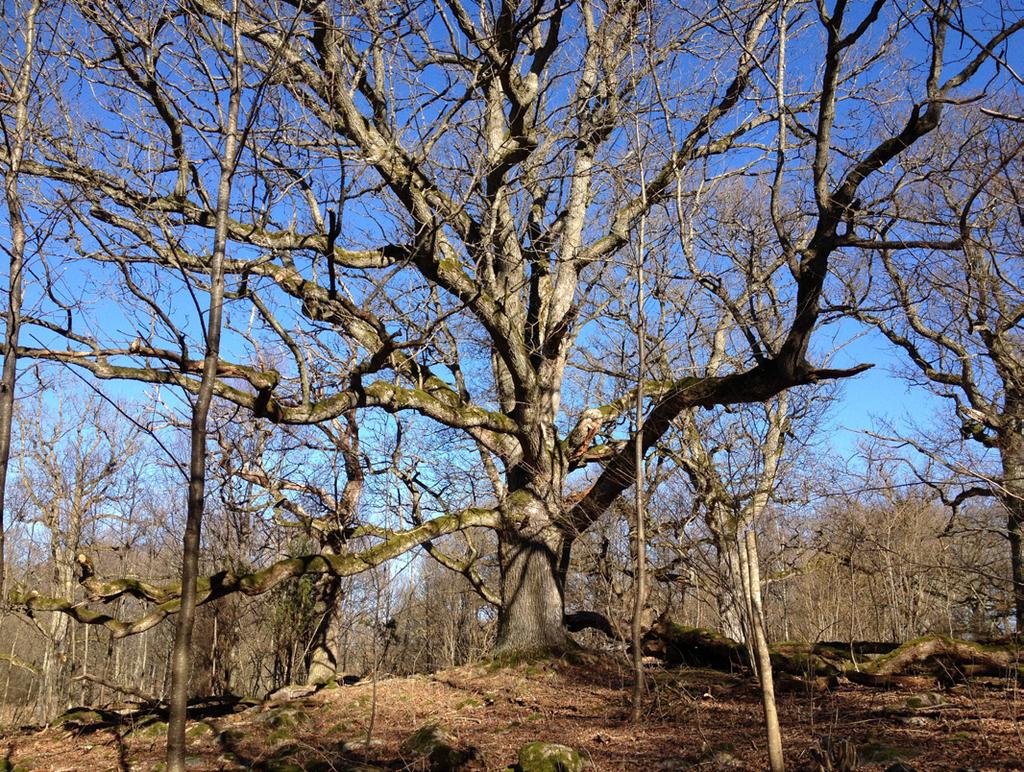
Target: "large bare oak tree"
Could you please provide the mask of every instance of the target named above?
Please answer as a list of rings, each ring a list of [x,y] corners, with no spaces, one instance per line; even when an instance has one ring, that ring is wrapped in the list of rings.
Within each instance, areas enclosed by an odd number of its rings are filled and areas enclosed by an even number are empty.
[[[692,228],[715,228],[715,190],[725,180],[759,178],[749,189],[770,217],[775,238],[761,246],[777,279],[755,303],[770,304],[783,324],[764,332],[754,323],[729,336],[729,368],[679,367],[669,377],[645,383],[639,446],[649,453],[685,410],[768,400],[788,388],[858,373],[820,367],[810,346],[833,256],[846,247],[872,246],[849,229],[867,182],[941,127],[945,104],[962,96],[1024,25],[946,3],[911,10],[880,0],[865,6],[747,2],[692,6],[631,2],[326,2],[238,3],[237,13],[212,0],[146,7],[104,0],[78,8],[72,67],[89,100],[67,107],[74,119],[51,126],[21,166],[69,216],[67,241],[86,270],[109,277],[121,307],[104,319],[83,302],[73,322],[43,313],[24,319],[47,344],[21,346],[19,356],[60,361],[104,379],[134,380],[212,396],[270,424],[320,424],[362,410],[380,438],[395,429],[444,438],[447,452],[423,461],[414,486],[432,492],[431,506],[387,527],[365,516],[338,551],[283,560],[251,575],[226,572],[197,581],[197,603],[235,592],[259,592],[301,573],[352,574],[448,533],[481,527],[495,531],[500,571],[498,645],[509,650],[564,646],[563,590],[570,546],[633,484],[637,462],[624,420],[633,398],[595,405],[576,387],[575,370],[614,289],[617,259],[634,238],[637,223],[683,206]],[[107,626],[120,636],[146,629],[179,609],[182,587],[87,575],[83,584],[96,602],[131,594],[154,604],[144,617],[123,621],[63,599],[21,595],[20,602]],[[261,107],[241,146],[227,212],[216,189],[219,161],[231,141],[213,64],[232,58],[231,44],[204,31],[221,25],[235,28],[242,39],[241,104]],[[225,336],[217,361],[182,307],[217,285],[212,267],[226,275]],[[713,283],[715,255],[697,237],[697,256],[662,243],[679,270],[666,274],[676,287]],[[881,93],[896,56],[914,59],[904,98]],[[678,337],[706,321],[685,303],[678,306]],[[780,26],[788,28],[788,67],[777,62]],[[962,48],[947,67],[951,34]],[[58,298],[81,290],[51,287]],[[375,456],[391,455],[384,439]]]

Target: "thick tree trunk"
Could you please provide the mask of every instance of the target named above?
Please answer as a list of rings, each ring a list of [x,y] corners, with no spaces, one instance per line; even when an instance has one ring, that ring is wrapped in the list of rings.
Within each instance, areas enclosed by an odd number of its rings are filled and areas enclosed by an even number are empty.
[[[1022,526],[1024,526],[1024,505],[1020,502],[1007,502],[1008,516],[1008,536],[1011,553],[1011,573],[1013,590],[1015,617],[1015,631],[1019,633],[1024,632],[1024,566],[1022,566]]]
[[[566,649],[570,641],[564,626],[564,583],[558,566],[562,535],[555,527],[547,525],[539,529],[532,527],[531,532],[504,534],[499,549],[502,603],[499,615],[496,648],[499,653]]]
[[[1007,530],[1011,553],[1011,569],[1012,587],[1015,615],[1015,629],[1018,634],[1024,632],[1024,562],[1022,562],[1022,542],[1024,526],[1024,438],[1013,437],[1004,441],[1001,451],[1003,471],[1003,481],[1001,499],[1007,514]]]
[[[341,577],[329,577],[324,594],[324,612],[316,629],[306,657],[307,674],[306,683],[312,685],[325,683],[337,675],[342,632],[340,609],[341,597]]]
[[[743,589],[742,577],[739,565],[740,561],[739,546],[735,539],[723,538],[718,541],[717,552],[719,583],[717,600],[720,618],[719,631],[722,635],[737,641],[747,640],[744,624]]]
[[[52,651],[52,657],[47,677],[51,682],[52,704],[47,706],[47,719],[68,709],[71,685],[73,651],[69,651],[70,618],[63,614],[53,614],[50,623],[50,635]],[[56,591],[63,597],[69,598],[73,597],[75,583],[74,576],[74,557],[69,550],[56,545],[51,554],[54,564],[54,576]],[[55,540],[62,537],[56,532],[50,537]]]

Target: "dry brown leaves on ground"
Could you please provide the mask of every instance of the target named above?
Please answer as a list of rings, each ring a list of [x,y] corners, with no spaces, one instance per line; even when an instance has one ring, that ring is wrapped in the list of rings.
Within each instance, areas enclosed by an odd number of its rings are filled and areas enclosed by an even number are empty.
[[[401,747],[412,731],[431,723],[449,731],[458,747],[478,749],[474,769],[500,770],[515,762],[518,747],[538,739],[578,748],[593,770],[766,769],[758,689],[749,678],[696,669],[654,670],[643,722],[628,722],[629,670],[626,661],[603,655],[589,654],[508,665],[477,664],[439,673],[324,689],[304,699],[264,704],[189,723],[191,770],[275,770],[426,769],[426,762]],[[992,678],[939,691],[916,692],[881,690],[844,683],[833,689],[815,689],[798,682],[785,684],[779,702],[789,769],[811,769],[811,749],[841,739],[855,744],[862,770],[881,770],[901,760],[918,770],[1024,770],[1024,697],[1015,686]],[[93,712],[56,727],[0,732],[0,770],[152,770],[161,769],[165,725],[153,716],[112,719],[111,714]]]

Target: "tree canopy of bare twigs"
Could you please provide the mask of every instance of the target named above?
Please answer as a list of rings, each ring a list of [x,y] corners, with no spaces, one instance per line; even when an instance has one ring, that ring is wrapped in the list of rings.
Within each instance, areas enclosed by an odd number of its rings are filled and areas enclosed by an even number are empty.
[[[360,468],[380,484],[367,486],[359,512],[336,528],[331,548],[241,573],[228,569],[196,581],[198,603],[238,592],[256,594],[299,574],[351,575],[422,545],[464,574],[499,607],[498,647],[523,650],[565,645],[563,591],[571,546],[634,484],[637,465],[626,417],[635,406],[631,390],[607,395],[587,353],[599,344],[601,326],[628,277],[638,221],[647,221],[648,302],[667,310],[647,357],[660,364],[657,378],[643,376],[639,448],[651,453],[688,410],[767,401],[790,388],[855,375],[868,365],[833,370],[812,343],[836,256],[859,248],[901,252],[919,242],[861,229],[864,212],[900,207],[908,192],[888,174],[911,152],[925,152],[944,131],[948,106],[1000,81],[997,65],[1024,25],[1020,13],[944,2],[935,5],[763,2],[689,4],[622,2],[315,2],[138,4],[103,0],[69,4],[47,43],[58,51],[46,115],[18,167],[38,209],[60,215],[63,273],[39,272],[49,304],[24,317],[18,359],[57,362],[103,379],[167,387],[191,401],[208,386],[216,404],[271,427],[333,427],[319,438],[340,453],[353,444],[336,421],[357,421],[362,438],[347,477]],[[142,617],[124,620],[66,598],[14,593],[22,606],[63,612],[123,636],[147,629],[181,608],[181,585],[94,574],[85,556],[82,583],[93,604],[131,595],[152,605]],[[345,506],[338,492],[267,472],[265,456],[251,459],[239,475],[275,494],[275,511],[292,515],[315,498],[319,516]],[[224,340],[211,348],[208,309],[215,305],[219,270],[225,281]],[[477,572],[479,528],[496,535],[497,578]],[[231,186],[217,185],[235,138],[238,152]],[[467,532],[456,552],[442,552],[438,538]],[[746,249],[719,250],[725,232],[745,240]],[[895,65],[908,73],[898,92],[887,75]],[[240,124],[228,121],[232,93],[239,95]],[[963,233],[933,246],[959,248]],[[0,155],[6,169],[15,159],[7,146]]]

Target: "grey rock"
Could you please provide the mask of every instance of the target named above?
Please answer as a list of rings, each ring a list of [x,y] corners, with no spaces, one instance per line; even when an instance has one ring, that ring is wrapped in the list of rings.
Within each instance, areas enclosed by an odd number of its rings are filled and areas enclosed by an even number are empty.
[[[402,743],[403,753],[418,755],[427,759],[433,772],[446,772],[465,769],[478,759],[479,753],[475,748],[460,749],[456,747],[454,739],[448,731],[435,724],[427,724],[417,730]]]
[[[306,697],[311,695],[316,692],[318,687],[315,685],[287,685],[269,694],[267,699],[273,701],[289,701]]]

